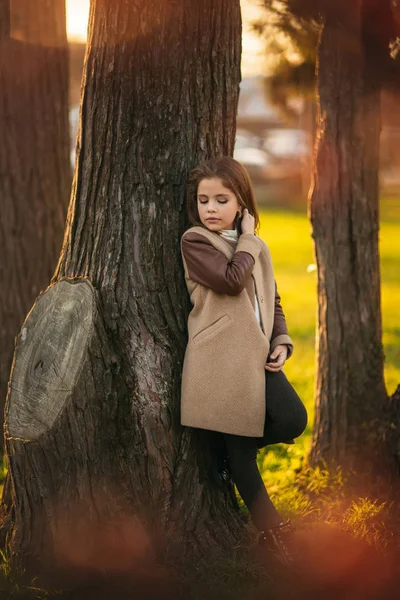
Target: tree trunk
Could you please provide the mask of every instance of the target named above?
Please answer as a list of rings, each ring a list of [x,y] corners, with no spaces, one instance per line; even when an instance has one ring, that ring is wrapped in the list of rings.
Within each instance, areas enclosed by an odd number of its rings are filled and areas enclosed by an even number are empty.
[[[379,186],[378,177],[380,121],[379,79],[371,76],[363,18],[364,13],[361,0],[347,4],[340,21],[328,15],[321,34],[318,55],[318,89],[319,103],[317,143],[314,168],[314,183],[309,205],[318,271],[318,298],[316,416],[310,462],[314,464],[322,460],[365,469],[366,465],[386,460],[383,438],[383,411],[387,396],[384,383],[380,296],[380,275],[378,245],[379,215]]]
[[[189,5],[185,0],[129,3],[94,0],[91,6],[89,34],[84,71],[76,167],[62,253],[50,287],[38,298],[18,337],[7,406],[6,441],[12,479],[10,508],[14,509],[13,550],[63,565],[72,563],[87,567],[131,568],[133,557],[162,548],[163,552],[196,555],[231,544],[244,530],[230,486],[220,490],[209,476],[211,433],[181,427],[179,411],[180,386],[189,304],[180,256],[179,238],[188,225],[185,202],[185,188],[189,169],[210,156],[232,154],[240,76],[241,26],[239,0],[207,0]],[[118,533],[118,547],[113,548],[112,526]]]
[[[26,315],[39,291],[47,286],[56,265],[61,247],[71,181],[71,171],[69,159],[68,90],[68,62],[64,0],[13,1],[9,13],[9,0],[0,0],[0,122],[1,138],[0,161],[0,195],[1,199],[0,228],[0,422],[3,423],[3,412],[14,347],[14,340]]]

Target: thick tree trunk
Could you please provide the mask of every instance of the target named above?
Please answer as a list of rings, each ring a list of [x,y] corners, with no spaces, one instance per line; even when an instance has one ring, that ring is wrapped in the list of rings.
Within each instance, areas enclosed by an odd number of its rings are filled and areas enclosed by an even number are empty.
[[[378,176],[380,123],[379,82],[370,76],[363,29],[363,9],[361,0],[347,4],[339,22],[328,16],[321,35],[318,56],[318,86],[319,106],[317,142],[314,170],[314,185],[309,205],[318,271],[318,319],[317,342],[316,417],[310,461],[315,464],[322,459],[349,466],[366,466],[367,461],[385,460],[383,442],[383,412],[386,396],[383,374],[383,355],[381,335],[380,278],[378,246],[379,214],[379,187]]]
[[[0,0],[1,35],[0,44],[0,121],[1,138],[0,159],[0,349],[0,422],[3,423],[3,412],[14,347],[14,340],[29,309],[40,290],[47,286],[56,265],[61,246],[71,182],[71,172],[69,159],[68,88],[68,62],[64,0],[13,1],[9,12],[9,0]]]
[[[63,563],[77,561],[98,568],[102,551],[109,555],[111,540],[105,529],[115,526],[119,543],[113,561],[126,565],[137,552],[145,554],[159,539],[164,552],[191,555],[230,545],[244,530],[230,486],[221,491],[210,478],[210,433],[181,428],[179,414],[180,381],[189,306],[180,257],[179,238],[188,225],[185,203],[185,185],[189,169],[206,157],[232,153],[240,76],[241,26],[239,0],[206,0],[200,3],[140,0],[136,3],[92,1],[89,34],[85,63],[76,168],[62,254],[50,288],[39,297],[27,319],[18,338],[7,406],[6,437],[12,480],[10,509],[14,511],[13,551]],[[86,558],[76,559],[72,552],[80,543]]]

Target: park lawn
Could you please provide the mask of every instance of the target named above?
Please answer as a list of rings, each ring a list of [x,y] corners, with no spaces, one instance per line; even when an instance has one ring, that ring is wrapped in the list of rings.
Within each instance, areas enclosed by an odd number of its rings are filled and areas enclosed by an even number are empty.
[[[296,471],[304,462],[310,447],[312,427],[314,416],[314,401],[313,397],[315,362],[316,279],[316,271],[308,267],[314,264],[310,222],[304,212],[291,212],[269,209],[260,212],[261,224],[259,234],[268,244],[271,252],[277,282],[290,333],[295,345],[294,355],[285,366],[285,373],[296,389],[306,406],[309,414],[309,423],[305,432],[293,446],[277,445],[259,453],[259,465],[268,489],[277,507],[283,512],[292,516],[311,513],[314,509],[305,495],[300,493],[294,484],[296,480]],[[392,395],[400,381],[400,266],[400,198],[384,198],[381,203],[380,254],[381,264],[383,339],[385,358],[385,377],[388,393]],[[322,470],[312,484],[324,489],[337,486],[340,473],[332,474]]]

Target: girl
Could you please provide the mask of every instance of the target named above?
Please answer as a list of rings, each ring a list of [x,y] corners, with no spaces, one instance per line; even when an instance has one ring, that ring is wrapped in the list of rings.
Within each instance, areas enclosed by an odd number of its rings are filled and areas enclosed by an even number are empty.
[[[254,233],[260,225],[254,195],[248,173],[242,165],[229,156],[208,161],[192,171],[189,179],[187,201],[189,217],[192,226],[182,235],[181,248],[186,282],[193,307],[188,318],[188,343],[183,364],[181,399],[181,421],[183,425],[221,432],[224,438],[232,477],[260,533],[259,540],[275,548],[283,562],[288,563],[293,560],[284,537],[290,529],[290,522],[283,522],[269,497],[258,469],[256,458],[259,447],[291,440],[303,432],[307,423],[307,414],[304,405],[282,371],[282,367],[293,351],[293,343],[288,334],[285,319],[275,281],[268,246]]]

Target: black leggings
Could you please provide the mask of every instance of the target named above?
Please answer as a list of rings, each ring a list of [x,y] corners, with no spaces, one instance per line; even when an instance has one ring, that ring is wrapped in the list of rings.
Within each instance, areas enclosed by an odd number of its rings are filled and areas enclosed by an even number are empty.
[[[247,507],[257,528],[263,530],[279,525],[282,521],[266,490],[257,465],[257,449],[272,444],[289,441],[301,435],[307,426],[307,412],[300,398],[282,371],[276,372],[266,371],[266,416],[263,436],[260,438],[223,434],[233,479],[243,500]]]

